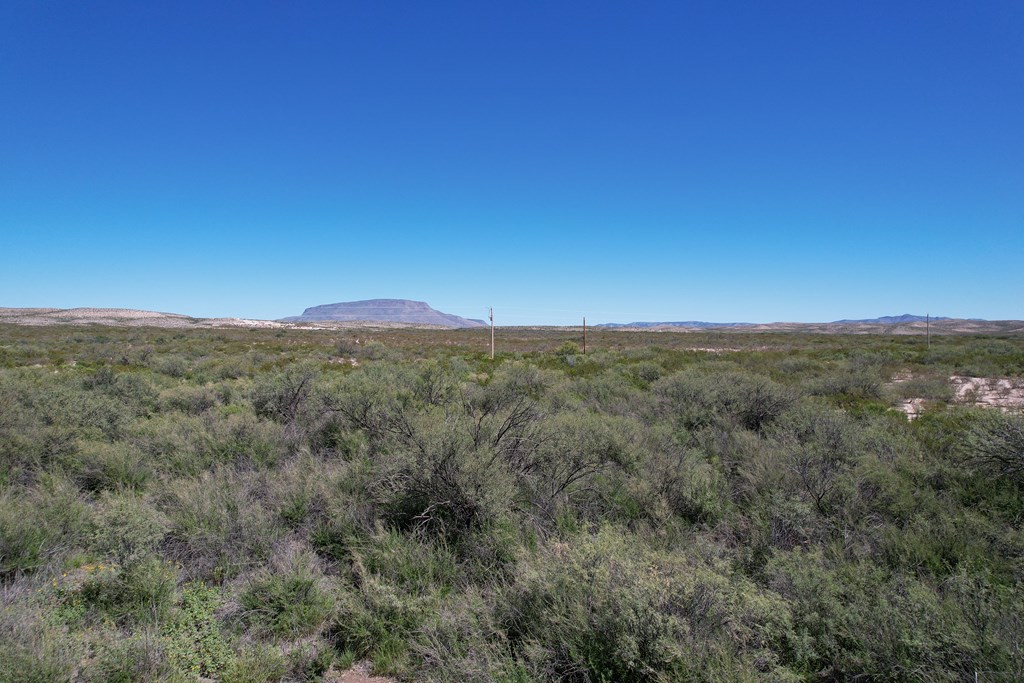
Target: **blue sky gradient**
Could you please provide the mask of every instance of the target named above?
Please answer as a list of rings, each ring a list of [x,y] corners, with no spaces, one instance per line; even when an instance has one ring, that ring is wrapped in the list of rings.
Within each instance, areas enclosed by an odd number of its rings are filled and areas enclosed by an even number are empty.
[[[982,2],[330,2],[320,3],[58,2],[15,0],[0,5],[0,306],[133,307],[205,316],[282,317],[327,302],[385,297],[421,299],[444,311],[479,319],[492,305],[501,324],[652,320],[817,321],[913,312],[960,317],[1024,318],[1024,4],[1017,0]]]

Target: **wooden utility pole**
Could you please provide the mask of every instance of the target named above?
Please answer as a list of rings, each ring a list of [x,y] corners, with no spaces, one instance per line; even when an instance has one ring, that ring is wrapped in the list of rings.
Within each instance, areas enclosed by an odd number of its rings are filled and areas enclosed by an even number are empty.
[[[494,357],[494,324],[493,307],[489,308],[490,332],[490,357],[493,361]]]
[[[582,349],[583,355],[586,355],[587,341],[587,332],[586,319],[584,315],[583,320],[583,344]]]
[[[926,330],[927,348],[930,352],[930,313],[926,313]]]

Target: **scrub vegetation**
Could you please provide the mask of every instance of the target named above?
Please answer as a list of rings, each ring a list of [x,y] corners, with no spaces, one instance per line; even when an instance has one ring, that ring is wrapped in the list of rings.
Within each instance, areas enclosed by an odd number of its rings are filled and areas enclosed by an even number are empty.
[[[592,331],[583,356],[576,333],[553,330],[499,330],[499,355],[488,359],[486,330],[187,330],[1,326],[0,331],[0,681],[316,681],[366,659],[376,673],[410,681],[588,682],[677,681],[923,681],[1024,680],[1024,418],[1018,413],[954,405],[949,376],[1020,377],[1024,372],[1024,338],[988,336],[909,337]],[[911,395],[925,400],[914,421],[893,407]]]

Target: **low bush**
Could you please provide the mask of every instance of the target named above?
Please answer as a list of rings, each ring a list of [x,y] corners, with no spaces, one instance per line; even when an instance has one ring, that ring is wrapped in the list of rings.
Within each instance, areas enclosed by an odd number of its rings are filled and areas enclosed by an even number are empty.
[[[160,506],[170,522],[165,544],[166,555],[184,566],[187,577],[223,581],[250,567],[261,564],[269,555],[273,544],[285,531],[276,522],[272,512],[260,504],[262,493],[260,481],[255,473],[241,473],[224,468],[204,473],[195,479],[171,480],[161,497]]]
[[[49,623],[37,608],[24,601],[18,602],[9,602],[5,599],[0,605],[0,683],[50,683],[70,680],[83,654],[84,644],[59,626]]]
[[[218,590],[193,582],[182,587],[177,611],[164,627],[167,657],[175,669],[193,676],[215,677],[226,668],[231,660],[232,654],[215,614],[222,601]]]
[[[763,673],[780,680],[790,675],[766,654],[783,644],[788,636],[788,617],[783,603],[775,595],[761,594],[752,583],[732,582],[724,570],[689,561],[685,556],[660,554],[624,541],[621,532],[608,528],[591,538],[574,538],[572,545],[554,544],[524,563],[506,594],[501,618],[513,651],[537,678],[610,681],[699,680],[739,680]]]
[[[127,568],[133,567],[143,560],[153,555],[163,540],[169,528],[169,521],[149,501],[132,493],[104,493],[96,503],[92,520],[92,529],[89,547],[96,554],[110,563]]]
[[[143,490],[155,474],[152,463],[146,454],[123,442],[112,443],[87,441],[80,443],[73,457],[67,459],[67,466],[78,485],[85,491],[93,493],[126,489]]]
[[[141,683],[161,681],[179,681],[183,683],[187,679],[168,662],[164,650],[164,641],[155,630],[147,630],[135,635],[125,636],[119,632],[102,633],[98,636],[94,656],[80,671],[79,678],[86,683]]]
[[[695,370],[686,371],[662,378],[651,387],[663,404],[663,412],[673,416],[682,428],[693,429],[711,424],[716,419],[725,419],[750,430],[761,431],[785,412],[795,402],[795,397],[789,389],[763,376],[731,371],[717,373]]]
[[[238,598],[245,612],[246,621],[255,632],[286,638],[294,638],[318,632],[332,613],[334,606],[334,600],[331,594],[323,588],[321,577],[311,571],[308,561],[300,559],[282,571],[263,574],[251,580]]]
[[[1024,415],[1015,415],[994,411],[987,411],[979,413],[963,445],[963,449],[970,461],[996,476],[1002,476],[1020,486],[1024,486]]]
[[[221,683],[277,683],[283,679],[288,670],[287,660],[277,647],[255,645],[244,648],[231,660],[224,670],[219,679]]]
[[[39,571],[59,558],[87,545],[90,527],[91,509],[81,498],[77,487],[62,476],[46,477],[30,490],[15,488],[0,492],[0,579],[10,579],[20,574]]]
[[[151,557],[127,567],[100,563],[87,565],[63,574],[52,581],[52,592],[58,609],[57,613],[64,622],[70,625],[88,625],[111,622],[124,626],[139,624],[159,624],[167,617],[172,606],[177,575],[175,568],[156,558]]]

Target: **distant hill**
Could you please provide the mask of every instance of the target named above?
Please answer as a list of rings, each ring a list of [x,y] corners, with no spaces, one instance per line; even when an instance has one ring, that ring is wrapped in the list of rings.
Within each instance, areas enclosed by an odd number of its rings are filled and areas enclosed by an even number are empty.
[[[926,320],[924,316],[906,314],[899,316],[885,316],[873,319],[810,323],[786,322],[758,323],[711,323],[699,321],[675,322],[637,322],[626,325],[614,323],[596,326],[604,329],[631,330],[648,330],[654,332],[674,331],[683,332],[712,329],[726,333],[731,332],[755,333],[762,332],[780,332],[802,334],[818,333],[825,334],[925,335],[926,330]],[[998,333],[1017,334],[1024,333],[1024,321],[1006,320],[959,319],[940,316],[930,318],[930,330],[932,334],[989,334]]]
[[[399,299],[373,299],[367,300],[319,305],[305,309],[302,315],[282,319],[281,322],[369,321],[438,325],[453,328],[481,327],[485,325],[482,321],[466,319],[459,316],[437,311],[424,302]]]
[[[759,326],[766,325],[761,323],[736,322],[677,321],[679,322],[634,322],[625,324],[619,323],[607,323],[598,325],[594,327],[619,328],[623,327],[644,329],[655,328],[713,328]],[[895,325],[926,321],[926,316],[904,314],[897,316],[884,316],[876,318],[853,320],[847,319],[835,321],[830,324],[849,324],[858,323],[888,325]],[[929,319],[933,322],[953,319],[946,317],[933,316]],[[811,325],[818,325],[823,323],[807,323]],[[985,322],[977,319],[976,322]],[[767,323],[771,325],[776,323]]]
[[[622,327],[639,328],[661,328],[674,327],[697,328],[736,327],[751,325],[752,323],[731,322],[721,323],[701,321],[677,321],[675,322],[634,322],[625,324],[619,323],[608,323],[597,325],[595,327],[618,328]]]
[[[886,324],[900,324],[914,322],[925,322],[928,318],[924,316],[908,314],[904,314],[897,316],[886,316],[870,319],[860,319],[854,320],[848,319],[833,321],[836,323],[863,323]],[[937,316],[930,316],[931,321],[938,321],[949,320],[952,318]]]

